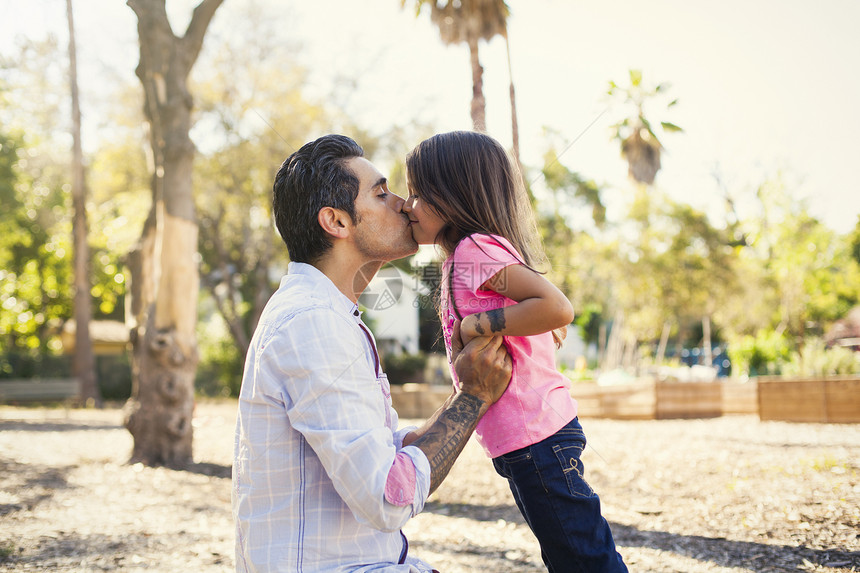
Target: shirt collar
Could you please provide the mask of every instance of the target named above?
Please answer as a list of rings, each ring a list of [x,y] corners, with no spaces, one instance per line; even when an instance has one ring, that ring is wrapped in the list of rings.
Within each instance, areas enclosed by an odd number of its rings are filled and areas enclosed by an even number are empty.
[[[331,279],[314,266],[306,263],[296,262],[288,262],[288,275],[299,275],[306,276],[321,288],[324,288],[328,293],[336,310],[338,310],[350,315],[360,320],[361,314],[358,305],[341,292],[334,284]]]

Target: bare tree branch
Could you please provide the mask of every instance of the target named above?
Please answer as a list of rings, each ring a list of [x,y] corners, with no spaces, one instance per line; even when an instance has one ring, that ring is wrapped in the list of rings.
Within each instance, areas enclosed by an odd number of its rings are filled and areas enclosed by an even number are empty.
[[[190,70],[197,58],[202,47],[204,37],[207,29],[218,7],[222,4],[223,0],[204,0],[193,10],[193,15],[185,34],[181,41],[185,44],[186,66]]]

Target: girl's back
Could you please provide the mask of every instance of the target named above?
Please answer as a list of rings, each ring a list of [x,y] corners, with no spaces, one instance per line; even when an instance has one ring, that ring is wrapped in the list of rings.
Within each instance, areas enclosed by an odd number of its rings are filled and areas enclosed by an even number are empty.
[[[555,343],[551,332],[529,336],[505,336],[505,344],[513,359],[512,382],[503,397],[489,409],[476,428],[476,436],[489,457],[495,457],[537,442],[553,434],[577,415],[576,402],[571,398],[569,380],[555,368]],[[478,313],[484,313],[513,305],[517,302],[499,293],[481,288],[487,281],[508,266],[522,264],[515,249],[506,239],[494,235],[474,234],[460,241],[453,255],[444,262],[441,292],[441,314],[443,335],[450,359],[451,338],[454,320]]]

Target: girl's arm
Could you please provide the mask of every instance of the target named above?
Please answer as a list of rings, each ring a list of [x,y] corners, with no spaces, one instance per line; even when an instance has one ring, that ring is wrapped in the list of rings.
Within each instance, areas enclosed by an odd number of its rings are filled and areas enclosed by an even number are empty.
[[[572,306],[564,294],[543,276],[521,265],[511,265],[501,270],[482,285],[482,290],[490,290],[514,300],[517,304],[506,307],[466,316],[462,321],[461,330],[464,343],[474,337],[500,334],[507,336],[528,336],[552,331],[558,328],[565,327],[574,320],[574,312]]]

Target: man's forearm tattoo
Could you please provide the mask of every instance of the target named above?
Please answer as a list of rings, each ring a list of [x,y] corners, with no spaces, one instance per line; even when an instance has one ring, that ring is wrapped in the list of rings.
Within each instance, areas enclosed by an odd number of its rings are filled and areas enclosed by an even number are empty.
[[[490,326],[493,333],[502,331],[505,327],[505,321],[504,308],[499,308],[497,309],[491,310],[486,313],[490,322]]]
[[[479,311],[475,316],[476,321],[475,325],[475,329],[478,334],[483,335],[485,334],[485,329],[481,326],[480,322],[481,314]]]
[[[477,424],[483,400],[469,394],[460,393],[456,397],[427,432],[412,444],[420,448],[427,455],[431,470],[430,492],[434,491],[442,482],[449,472]]]

